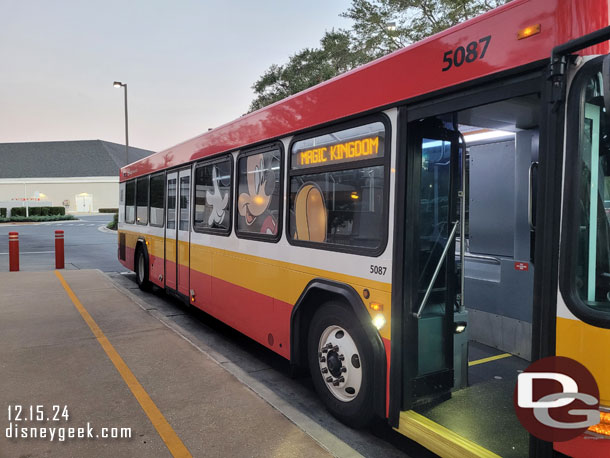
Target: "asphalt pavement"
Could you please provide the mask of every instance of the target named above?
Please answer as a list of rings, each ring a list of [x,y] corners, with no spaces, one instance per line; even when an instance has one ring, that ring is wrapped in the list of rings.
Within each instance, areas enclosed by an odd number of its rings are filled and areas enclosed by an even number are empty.
[[[113,218],[113,214],[96,214],[92,215],[79,215],[77,221],[64,221],[40,223],[8,223],[0,224],[0,271],[9,271],[8,240],[8,233],[14,231],[19,232],[20,258],[20,270],[27,271],[38,271],[55,269],[55,241],[54,236],[55,230],[63,230],[64,234],[66,270],[79,269],[99,269],[106,272],[121,272],[126,270],[117,260],[117,238],[116,233],[104,232],[98,229],[107,225]]]

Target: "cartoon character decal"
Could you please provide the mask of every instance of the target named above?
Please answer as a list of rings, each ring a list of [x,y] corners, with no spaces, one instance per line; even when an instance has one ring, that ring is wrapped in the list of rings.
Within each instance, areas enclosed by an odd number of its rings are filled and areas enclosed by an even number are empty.
[[[208,222],[209,227],[223,227],[223,223],[228,205],[229,199],[229,192],[226,192],[223,196],[219,188],[218,169],[215,165],[212,170],[213,193],[208,192],[206,198],[208,205],[212,207],[209,217]]]
[[[241,224],[240,230],[251,232],[257,232],[263,234],[276,235],[278,230],[276,218],[271,214],[271,205],[276,183],[276,177],[274,172],[271,167],[271,163],[274,153],[266,152],[268,153],[253,154],[246,158],[246,168],[245,172],[247,180],[247,190],[245,188],[240,176],[240,190],[245,190],[239,196],[238,201],[238,211],[241,216],[241,222],[245,222],[245,227]]]
[[[307,182],[302,185],[296,194],[294,206],[295,228],[294,239],[299,240],[304,240],[316,242],[325,242],[327,234],[327,222],[328,216],[323,193],[317,184],[312,182]]]

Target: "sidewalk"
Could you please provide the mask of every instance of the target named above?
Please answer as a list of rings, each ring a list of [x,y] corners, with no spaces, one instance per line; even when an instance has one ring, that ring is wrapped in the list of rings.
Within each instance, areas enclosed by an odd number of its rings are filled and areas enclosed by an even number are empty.
[[[217,363],[141,308],[99,271],[79,270],[75,271],[0,273],[0,457],[25,456],[103,456],[113,457],[194,456],[330,456],[314,440],[240,382]],[[11,423],[27,430],[49,428],[85,427],[89,422],[94,438],[65,438],[64,442],[47,438],[5,438]],[[131,428],[131,438],[102,438],[104,428]],[[61,416],[54,422],[55,409],[64,412],[64,405],[69,415],[68,420]],[[40,404],[43,420],[38,422],[35,415]],[[18,406],[22,406],[21,421],[16,421]],[[9,421],[9,409],[13,418]]]

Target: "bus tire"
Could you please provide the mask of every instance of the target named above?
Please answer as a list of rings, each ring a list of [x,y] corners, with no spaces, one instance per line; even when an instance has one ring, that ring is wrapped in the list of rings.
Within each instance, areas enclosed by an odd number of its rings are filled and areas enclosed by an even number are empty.
[[[150,291],[152,284],[149,280],[149,267],[148,258],[145,253],[141,248],[136,251],[136,255],[134,265],[135,265],[136,281],[140,289],[144,291]]]
[[[374,418],[373,389],[373,353],[372,348],[361,325],[349,308],[337,302],[329,302],[321,306],[315,313],[309,326],[308,339],[308,360],[310,371],[315,389],[329,411],[342,422],[354,428],[362,428],[368,426]]]

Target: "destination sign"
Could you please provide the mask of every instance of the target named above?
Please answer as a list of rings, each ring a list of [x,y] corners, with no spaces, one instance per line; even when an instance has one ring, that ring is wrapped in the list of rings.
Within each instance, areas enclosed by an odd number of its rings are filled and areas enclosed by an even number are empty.
[[[383,156],[383,137],[379,136],[372,136],[359,139],[313,147],[297,151],[293,154],[292,163],[293,168],[306,168],[369,159]]]

